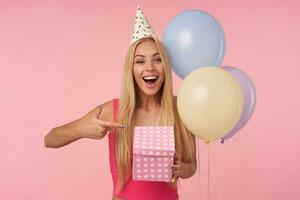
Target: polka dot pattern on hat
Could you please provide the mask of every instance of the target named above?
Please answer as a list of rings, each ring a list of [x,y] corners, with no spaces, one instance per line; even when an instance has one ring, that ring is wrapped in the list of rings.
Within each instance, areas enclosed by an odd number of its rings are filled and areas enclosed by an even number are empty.
[[[143,38],[153,36],[151,37],[155,37],[155,35],[147,19],[143,13],[140,7],[138,6],[137,8],[135,20],[134,29],[131,40],[131,44],[140,39]]]

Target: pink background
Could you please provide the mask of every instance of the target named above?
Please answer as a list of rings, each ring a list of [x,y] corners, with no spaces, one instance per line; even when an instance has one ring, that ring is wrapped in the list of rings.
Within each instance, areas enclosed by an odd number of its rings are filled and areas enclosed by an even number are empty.
[[[0,105],[1,115],[0,132],[1,136],[0,153],[0,199],[82,200],[111,199],[112,183],[109,170],[107,138],[100,140],[82,139],[60,149],[48,149],[44,147],[43,138],[52,128],[80,117],[100,103],[119,96],[121,74],[125,53],[130,41],[136,6],[140,5],[159,38],[163,37],[164,29],[172,17],[182,11],[190,9],[199,9],[209,12],[219,20],[226,34],[227,48],[223,64],[237,67],[248,73],[256,85],[258,102],[255,113],[247,125],[233,138],[222,145],[217,141],[210,146],[210,199],[235,200],[300,199],[299,185],[300,181],[299,141],[300,88],[299,71],[300,35],[300,4],[295,0],[264,0],[241,1],[237,0],[219,1],[215,0],[199,1],[127,1],[57,1],[10,1],[0,0],[0,90],[1,94]],[[181,200],[207,199],[207,172],[208,148],[200,140],[200,184],[198,173],[193,177],[181,182],[180,190]],[[181,81],[174,73],[175,94]]]

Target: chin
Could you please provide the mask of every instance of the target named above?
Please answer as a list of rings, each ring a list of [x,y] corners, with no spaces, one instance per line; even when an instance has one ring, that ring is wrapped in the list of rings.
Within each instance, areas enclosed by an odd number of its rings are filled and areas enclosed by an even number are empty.
[[[144,87],[140,88],[140,89],[143,94],[150,96],[154,96],[158,94],[159,94],[160,91],[162,86],[158,87],[152,88],[148,88]]]
[[[152,91],[147,89],[145,90],[144,88],[142,91],[145,95],[152,96],[157,95],[159,93],[159,89],[153,90]]]

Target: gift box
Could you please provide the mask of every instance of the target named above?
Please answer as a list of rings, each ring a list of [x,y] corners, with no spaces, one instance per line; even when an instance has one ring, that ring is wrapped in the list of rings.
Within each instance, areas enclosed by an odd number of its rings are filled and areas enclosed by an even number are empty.
[[[133,149],[133,180],[154,181],[170,182],[172,178],[171,167],[173,164],[174,159],[175,149],[174,133],[173,126],[136,126],[134,130]]]

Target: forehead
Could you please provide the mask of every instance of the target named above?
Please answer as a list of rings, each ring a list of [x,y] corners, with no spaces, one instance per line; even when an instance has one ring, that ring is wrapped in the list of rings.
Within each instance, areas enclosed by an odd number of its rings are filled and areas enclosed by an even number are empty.
[[[153,54],[158,52],[158,50],[155,42],[151,40],[145,40],[136,47],[135,55],[153,55]]]

